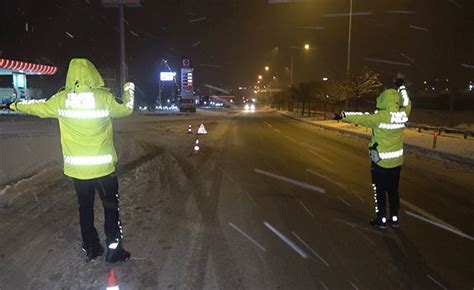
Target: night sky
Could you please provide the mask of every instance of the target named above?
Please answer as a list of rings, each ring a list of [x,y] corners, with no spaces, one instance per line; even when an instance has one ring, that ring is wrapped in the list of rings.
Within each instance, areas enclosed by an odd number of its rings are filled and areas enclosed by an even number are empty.
[[[282,81],[289,78],[287,67],[293,54],[295,63],[295,82],[317,79],[323,77],[344,78],[346,65],[348,17],[327,15],[349,12],[349,0],[318,0],[284,4],[272,4],[263,0],[145,0],[143,8],[126,8],[126,46],[129,65],[129,78],[146,92],[152,92],[157,85],[160,59],[166,58],[173,68],[177,68],[182,55],[190,57],[195,68],[195,80],[198,87],[206,83],[226,88],[253,84],[265,65],[272,67],[268,74],[276,74]],[[352,71],[356,72],[367,66],[380,73],[383,79],[388,79],[398,71],[405,72],[415,85],[427,80],[449,78],[452,85],[463,86],[474,77],[474,1],[470,0],[366,0],[354,0],[354,13],[363,13],[353,17]],[[1,0],[0,5],[1,34],[0,39],[1,57],[57,65],[60,70],[56,77],[30,77],[30,84],[56,89],[63,84],[68,61],[73,57],[86,57],[93,61],[99,69],[114,69],[118,61],[118,11],[114,8],[103,8],[99,1],[87,0]],[[380,60],[410,64],[402,65],[381,63]],[[311,50],[306,52],[302,48],[305,43],[311,44]]]

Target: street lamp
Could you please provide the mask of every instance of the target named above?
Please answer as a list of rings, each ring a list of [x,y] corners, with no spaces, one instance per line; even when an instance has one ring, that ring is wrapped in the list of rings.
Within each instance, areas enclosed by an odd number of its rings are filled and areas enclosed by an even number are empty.
[[[294,57],[292,54],[291,58],[290,75],[290,85],[293,85],[293,77],[294,61]],[[307,42],[304,46],[304,50],[306,50],[306,51],[310,49],[310,46]]]
[[[263,76],[262,78],[262,75],[259,75],[258,78],[260,80],[262,80]]]
[[[269,66],[265,66],[265,71],[269,71],[270,67],[269,69]]]
[[[349,77],[350,73],[351,52],[351,47],[352,29],[352,18],[353,6],[353,2],[354,1],[350,0],[349,15],[348,39],[347,54],[347,61],[346,72],[346,76]]]

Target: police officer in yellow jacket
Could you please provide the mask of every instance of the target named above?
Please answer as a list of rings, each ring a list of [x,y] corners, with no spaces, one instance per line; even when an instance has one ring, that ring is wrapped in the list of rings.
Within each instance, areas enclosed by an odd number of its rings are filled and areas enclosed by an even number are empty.
[[[100,243],[98,235],[94,225],[94,205],[95,191],[97,190],[101,198],[105,217],[105,229],[107,249],[106,262],[115,262],[128,260],[131,254],[122,247],[122,228],[119,216],[118,180],[115,171],[117,156],[113,143],[112,119],[129,116],[133,112],[134,100],[134,83],[126,83],[123,88],[123,103],[118,103],[108,89],[104,87],[104,81],[94,65],[88,59],[71,59],[68,69],[65,88],[47,100],[30,100],[8,104],[9,109],[34,115],[44,118],[57,118],[59,122],[65,175],[72,178],[78,197],[81,232],[83,243],[83,248],[89,260],[95,259],[103,254],[104,249]]]
[[[404,153],[403,146],[403,132],[407,121],[411,111],[411,104],[404,83],[404,75],[398,74],[394,84],[396,88],[389,88],[382,92],[378,97],[376,103],[376,110],[374,114],[355,112],[342,112],[341,114],[335,115],[335,119],[360,125],[372,129],[372,137],[369,147],[369,154],[371,161],[372,186],[374,195],[376,217],[368,222],[378,228],[386,228],[387,219],[386,216],[386,194],[388,194],[390,210],[389,224],[394,227],[398,227],[399,193],[399,183],[401,167]]]

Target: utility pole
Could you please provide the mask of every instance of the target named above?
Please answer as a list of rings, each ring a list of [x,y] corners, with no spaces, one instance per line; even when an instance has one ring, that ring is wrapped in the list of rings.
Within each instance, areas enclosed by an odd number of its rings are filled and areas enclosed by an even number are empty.
[[[125,50],[125,45],[124,10],[125,7],[142,7],[143,0],[101,0],[103,7],[114,7],[118,8],[119,34],[119,70],[117,86],[117,95],[120,97],[123,83],[127,80],[127,68]]]
[[[291,58],[290,73],[290,84],[292,87],[293,83],[293,73],[294,61],[294,57],[292,54]]]
[[[348,78],[350,74],[350,70],[351,52],[351,42],[352,26],[352,22],[353,4],[353,0],[350,0],[349,22],[348,35],[348,41],[347,58],[346,75]]]
[[[118,92],[122,91],[121,90],[121,87],[127,79],[127,70],[125,54],[125,45],[124,24],[124,5],[120,5],[118,6],[119,12],[119,30],[120,46],[119,75],[119,83],[118,81],[119,88]]]
[[[349,19],[348,38],[347,60],[346,72],[346,76],[347,80],[349,80],[350,74],[350,70],[351,52],[352,24],[353,3],[353,0],[350,0]],[[346,111],[348,108],[349,102],[349,98],[347,95],[346,97],[344,106]]]

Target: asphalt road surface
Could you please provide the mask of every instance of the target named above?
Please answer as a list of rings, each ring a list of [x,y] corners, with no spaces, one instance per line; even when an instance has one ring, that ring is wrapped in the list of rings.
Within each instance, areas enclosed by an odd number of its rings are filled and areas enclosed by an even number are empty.
[[[121,289],[471,289],[474,285],[474,170],[420,156],[407,154],[401,177],[401,197],[400,228],[382,231],[370,227],[367,222],[374,214],[366,141],[345,136],[284,117],[274,112],[230,112],[217,114],[204,114],[176,119],[150,116],[122,120],[116,123],[117,148],[125,161],[119,165],[122,222],[125,235],[125,247],[132,252],[132,260],[114,266]],[[76,198],[70,181],[62,176],[60,166],[53,167],[11,186],[4,195],[0,215],[0,289],[104,289],[107,272],[111,267],[102,260],[86,263],[81,251]],[[192,151],[197,135],[185,133],[190,122],[194,127],[202,122],[210,134],[199,138],[200,152],[193,156]],[[102,231],[102,211],[97,197],[96,210],[96,227]]]

